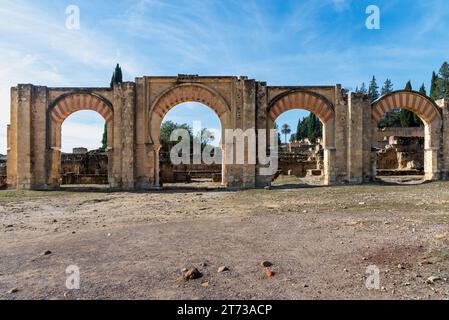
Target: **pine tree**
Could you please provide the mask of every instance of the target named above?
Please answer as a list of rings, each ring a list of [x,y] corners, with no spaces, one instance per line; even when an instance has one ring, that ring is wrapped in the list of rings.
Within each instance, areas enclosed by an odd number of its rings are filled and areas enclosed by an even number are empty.
[[[419,118],[412,112],[405,109],[401,110],[400,118],[402,127],[415,127],[419,126],[419,121],[418,123]],[[405,88],[403,89],[406,91],[413,91],[412,85],[410,79],[406,84]]]
[[[441,67],[439,71],[440,78],[438,84],[439,82],[438,88],[439,86],[439,99],[443,98],[448,99],[449,97],[449,64],[446,62],[444,62]]]
[[[372,102],[378,99],[379,98],[379,94],[378,90],[379,88],[377,84],[375,76],[374,75],[370,83],[368,91],[368,94]]]
[[[387,94],[393,92],[393,85],[390,79],[386,79],[386,80],[381,90],[381,94],[382,96]]]
[[[412,85],[410,79],[406,84],[405,88],[403,89],[406,91],[413,91]]]
[[[431,85],[430,94],[430,98],[434,100],[438,100],[439,98],[439,90],[438,86],[439,84],[439,79],[434,70],[432,74]]]
[[[365,94],[367,93],[367,89],[365,84],[363,81],[361,88],[360,87],[359,92]]]
[[[420,88],[419,92],[424,95],[427,96],[427,92],[426,89],[424,82]]]

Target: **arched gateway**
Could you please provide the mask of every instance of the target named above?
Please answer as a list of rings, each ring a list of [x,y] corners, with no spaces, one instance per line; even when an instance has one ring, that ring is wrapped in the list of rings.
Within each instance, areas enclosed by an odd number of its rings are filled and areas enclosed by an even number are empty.
[[[59,183],[60,135],[61,124],[71,113],[81,110],[93,110],[104,116],[108,131],[109,181],[111,187],[124,190],[137,189],[150,189],[159,186],[158,158],[160,127],[164,115],[175,105],[189,101],[201,102],[215,111],[220,120],[223,130],[256,130],[256,140],[260,140],[261,129],[268,130],[272,128],[274,120],[283,112],[293,109],[306,109],[318,116],[324,127],[325,182],[331,184],[348,182],[357,184],[375,178],[376,171],[373,155],[377,147],[376,134],[378,121],[382,115],[392,109],[403,108],[413,111],[424,121],[426,129],[425,164],[426,178],[431,180],[446,179],[449,175],[449,111],[446,101],[434,102],[416,92],[396,92],[383,97],[371,104],[366,95],[343,92],[340,85],[330,86],[269,86],[265,83],[243,77],[203,77],[192,75],[180,75],[176,77],[143,77],[109,88],[56,88],[28,85],[19,85],[11,89],[11,122],[8,126],[8,137],[7,180],[9,188],[30,189],[43,189],[57,187]],[[273,177],[261,175],[261,163],[246,163],[240,164],[226,163],[223,172],[225,185],[230,189],[264,187]],[[223,143],[222,150],[231,150],[235,145]],[[250,149],[252,141],[248,138],[245,142],[245,150]]]
[[[440,167],[442,164],[439,158],[441,149],[443,121],[442,116],[442,109],[437,106],[432,100],[418,92],[408,91],[395,91],[380,98],[372,104],[372,112],[373,128],[377,129],[377,124],[383,115],[393,110],[404,109],[413,112],[423,121],[425,128],[424,165],[425,177],[429,180],[437,180],[440,175]],[[376,158],[373,154],[373,170],[375,173],[376,162]],[[377,141],[373,141],[373,145],[377,147]]]

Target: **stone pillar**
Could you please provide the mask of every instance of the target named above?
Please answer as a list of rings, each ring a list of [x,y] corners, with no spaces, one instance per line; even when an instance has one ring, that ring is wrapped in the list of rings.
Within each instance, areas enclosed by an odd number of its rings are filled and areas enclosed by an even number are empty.
[[[144,78],[138,78],[136,81],[136,107],[135,114],[136,112],[135,135],[136,144],[135,157],[135,183],[137,189],[150,189],[154,184],[154,173],[151,165],[154,160],[153,157],[153,147],[148,142],[149,137],[148,118],[149,99],[147,95],[147,85]]]
[[[47,136],[49,140],[48,142],[47,157],[47,186],[54,189],[59,188],[61,183],[60,178],[61,152],[61,124],[57,124],[52,121],[49,121],[48,126],[48,134]]]
[[[441,137],[442,133],[441,128],[441,123],[434,123],[430,124],[425,124],[425,141],[424,158],[424,162],[425,180],[432,181],[440,179],[440,170],[439,165],[440,155]]]
[[[11,100],[10,113],[10,124],[7,128],[7,187],[13,189],[18,187],[18,178],[17,171],[18,167],[17,148],[18,136],[17,125],[18,127],[17,120],[18,98],[18,88],[12,88],[10,96]]]
[[[161,145],[159,144],[153,144],[152,146],[153,152],[154,166],[154,186],[157,188],[161,186],[160,175],[160,159],[159,154],[161,147]]]
[[[255,140],[255,130],[256,126],[255,122],[256,118],[256,82],[243,77],[238,82],[237,80],[236,92],[233,111],[234,129],[240,129],[244,132],[249,129],[252,129],[254,134],[254,142]],[[244,144],[245,160],[245,164],[236,164],[228,156],[226,151],[226,163],[233,163],[227,165],[228,175],[228,189],[237,189],[254,188],[256,184],[256,164],[252,164],[248,162],[248,151],[250,142],[245,139]],[[235,158],[238,147],[236,144],[226,143],[225,147],[227,151],[231,147]]]
[[[348,116],[347,121],[348,128],[347,151],[347,163],[348,181],[351,183],[362,183],[364,180],[364,157],[367,156],[365,150],[368,147],[364,146],[368,140],[363,136],[371,133],[370,132],[371,128],[366,126],[366,120],[364,113],[371,108],[370,107],[366,95],[350,93],[348,103]]]
[[[222,136],[222,143],[220,146],[222,157],[222,184],[223,186],[227,186],[228,181],[227,180],[227,168],[225,159],[226,153],[225,145],[223,142],[224,140],[224,136]]]
[[[48,145],[47,144],[47,121],[48,123],[47,112],[49,104],[47,88],[40,86],[38,87],[33,87],[32,93],[33,99],[32,103],[31,124],[31,139],[32,145],[31,149],[32,169],[32,189],[47,189],[47,180],[49,167],[48,163],[47,152]]]
[[[17,104],[16,115],[12,115],[11,120],[16,120],[11,125],[12,130],[16,132],[15,139],[12,143],[15,144],[17,166],[16,164],[17,172],[17,178],[16,185],[17,189],[31,189],[32,184],[31,141],[31,113],[32,95],[33,85],[18,85],[17,90],[17,96],[12,96],[12,98],[17,98],[17,102],[12,102],[12,104]]]
[[[114,86],[114,99],[113,106],[114,112],[113,127],[113,154],[112,158],[113,162],[112,168],[112,172],[110,176],[110,183],[111,187],[126,190],[134,189],[134,149],[135,143],[134,134],[135,112],[135,84],[131,82],[127,82]]]
[[[328,151],[329,161],[331,161],[333,154],[334,158],[334,161],[329,163],[333,163],[333,173],[329,176],[335,176],[335,182],[342,182],[347,180],[347,161],[348,151],[346,143],[347,139],[347,132],[348,128],[347,124],[348,112],[348,103],[347,96],[342,93],[341,85],[335,85],[335,101],[334,106],[335,116],[333,134],[333,146],[327,146]]]
[[[441,100],[441,104],[439,104],[442,109],[442,133],[441,150],[442,148],[441,157],[441,164],[440,168],[441,172],[441,178],[449,181],[449,100]]]
[[[259,136],[260,134],[259,129],[265,130],[265,137],[266,145],[265,152],[266,156],[270,156],[270,129],[272,129],[271,123],[271,119],[268,119],[268,101],[267,84],[264,82],[257,82],[256,85],[256,131],[257,129],[256,136],[256,153],[259,154],[259,140],[263,137]],[[268,167],[268,165],[264,165],[260,164],[259,159],[257,159],[257,165],[255,169],[256,179],[255,183],[257,187],[263,187],[271,185],[272,180],[273,176],[260,175],[260,169],[264,167]]]

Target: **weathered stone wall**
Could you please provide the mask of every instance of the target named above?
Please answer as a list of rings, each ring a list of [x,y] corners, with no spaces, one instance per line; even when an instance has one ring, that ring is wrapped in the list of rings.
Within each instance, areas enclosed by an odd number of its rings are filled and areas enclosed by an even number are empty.
[[[382,174],[384,172],[401,174],[405,171],[412,171],[416,173],[424,173],[424,137],[389,137],[387,145],[377,153],[378,158],[377,163],[378,174]]]
[[[111,187],[124,190],[158,188],[160,184],[159,140],[161,123],[166,113],[177,104],[189,101],[201,102],[214,110],[219,118],[224,134],[227,129],[238,130],[270,130],[276,118],[284,111],[301,108],[314,112],[323,123],[323,173],[325,183],[330,184],[347,182],[359,183],[373,179],[376,174],[378,144],[377,122],[381,114],[395,108],[405,108],[417,113],[425,123],[424,135],[425,139],[424,164],[427,179],[432,180],[449,177],[449,115],[447,103],[443,101],[438,107],[429,99],[415,92],[394,92],[371,104],[367,96],[362,94],[345,94],[340,86],[272,86],[244,77],[205,77],[180,75],[176,77],[143,77],[109,88],[51,88],[26,84],[11,88],[11,122],[8,126],[8,174],[7,182],[9,187],[23,189],[45,189],[58,187],[60,183],[61,137],[61,125],[65,118],[73,112],[86,109],[98,111],[108,124],[108,180]],[[261,187],[270,183],[272,177],[260,175],[260,169],[265,165],[250,162],[247,156],[242,164],[232,161],[238,147],[231,141],[223,141],[222,150],[226,164],[222,166],[223,183],[230,189]],[[258,132],[254,140],[246,139],[242,147],[246,151],[259,148],[258,143],[263,133]]]
[[[424,127],[417,127],[401,128],[397,128],[389,127],[391,128],[387,128],[379,129],[378,132],[377,137],[378,141],[383,141],[385,137],[386,138],[391,137],[423,137],[425,136]]]
[[[98,150],[83,154],[71,153],[62,153],[61,166],[61,173],[64,174],[68,173],[85,174],[94,174],[107,175],[108,171],[108,157],[107,153]]]
[[[0,154],[0,189],[2,189],[6,188],[7,184],[7,173],[6,160],[6,156]]]
[[[290,146],[283,145],[279,148],[286,151],[281,151],[279,154],[279,173],[285,175],[293,175],[299,177],[306,177],[309,170],[321,171],[323,175],[324,163],[324,153],[321,145],[304,145]]]

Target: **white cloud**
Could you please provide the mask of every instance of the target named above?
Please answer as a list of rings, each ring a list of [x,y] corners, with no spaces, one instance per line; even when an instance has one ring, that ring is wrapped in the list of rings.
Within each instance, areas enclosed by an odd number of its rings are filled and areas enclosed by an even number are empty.
[[[343,11],[349,8],[350,4],[350,0],[332,0],[333,5],[336,11],[339,12]]]
[[[62,125],[62,152],[71,152],[73,148],[80,147],[84,147],[90,150],[98,149],[101,145],[101,141],[103,133],[103,125],[90,125],[79,123],[67,121]]]
[[[59,16],[55,17],[35,6],[35,2],[11,1],[3,0],[0,9],[0,39],[2,43],[2,50],[0,50],[0,153],[6,153],[6,127],[9,122],[10,114],[10,88],[20,83],[32,83],[37,85],[60,86],[80,85],[95,86],[95,76],[99,73],[99,69],[111,70],[120,57],[120,51],[113,40],[106,35],[96,32],[85,23],[79,31],[70,30],[65,27],[64,12]],[[132,59],[122,59],[122,68],[129,73],[136,73],[138,69]],[[79,135],[89,136],[87,132],[80,131]],[[107,85],[109,79],[103,79],[103,84]],[[84,69],[79,67],[84,65]]]

